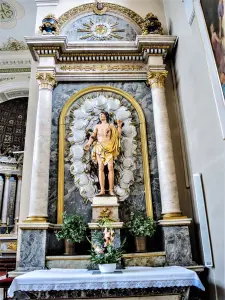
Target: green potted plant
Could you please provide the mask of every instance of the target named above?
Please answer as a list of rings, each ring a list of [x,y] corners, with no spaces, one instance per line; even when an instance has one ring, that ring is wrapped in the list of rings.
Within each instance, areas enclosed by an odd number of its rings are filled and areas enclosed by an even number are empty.
[[[84,219],[81,215],[67,215],[65,212],[63,215],[63,224],[61,230],[59,230],[56,234],[57,239],[59,240],[64,239],[65,243],[65,255],[71,255],[75,254],[75,243],[79,243],[85,239],[86,235],[86,225]]]
[[[154,233],[156,229],[156,223],[152,217],[148,217],[141,212],[140,211],[135,213],[131,213],[131,217],[130,220],[127,225],[131,234],[135,236],[135,240],[136,250],[138,252],[145,252],[147,251],[146,246],[146,238],[147,236],[151,237]]]
[[[123,252],[123,245],[120,247],[116,248],[114,245],[114,230],[111,228],[105,228],[103,232],[103,230],[98,230],[93,233],[92,237],[92,241],[93,242],[89,241],[92,245],[91,253],[91,257],[90,260],[93,265],[98,265],[99,269],[101,273],[110,273],[115,271],[116,267],[116,265],[120,260],[122,256]]]

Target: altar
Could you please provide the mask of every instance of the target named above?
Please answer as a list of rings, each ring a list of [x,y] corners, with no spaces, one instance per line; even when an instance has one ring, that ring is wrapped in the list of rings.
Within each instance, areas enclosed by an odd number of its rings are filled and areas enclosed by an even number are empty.
[[[175,267],[152,268],[146,267],[130,267],[107,274],[101,274],[99,271],[82,269],[73,270],[63,269],[40,270],[29,272],[14,279],[8,292],[9,297],[16,296],[12,299],[23,299],[21,295],[27,295],[26,299],[50,299],[60,295],[69,299],[75,299],[90,297],[95,298],[114,295],[115,299],[121,296],[149,296],[149,300],[153,296],[163,294],[166,290],[168,297],[162,299],[175,299],[168,296],[178,295],[183,300],[189,299],[189,291],[190,287],[195,287],[201,290],[205,290],[198,276],[194,271],[188,270],[182,267]]]

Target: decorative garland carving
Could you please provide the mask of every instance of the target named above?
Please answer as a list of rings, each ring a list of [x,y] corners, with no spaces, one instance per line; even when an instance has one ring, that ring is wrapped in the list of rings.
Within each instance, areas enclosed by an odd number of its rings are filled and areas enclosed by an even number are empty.
[[[106,2],[105,4],[104,2],[104,9],[107,9],[107,12],[116,12],[130,20],[135,23],[141,28],[142,24],[145,20],[143,18],[133,11],[125,7],[115,4]],[[81,14],[89,12],[93,12],[96,13],[96,7],[95,3],[90,3],[75,7],[66,12],[59,18],[58,22],[59,30],[63,27],[64,24],[76,16],[80,15]]]
[[[90,65],[64,65],[60,67],[60,70],[65,71],[72,71],[76,72],[83,71],[90,72],[97,71],[95,72],[110,71],[118,72],[125,71],[139,71],[143,69],[143,65],[104,65],[92,65],[88,64]]]
[[[167,77],[168,73],[168,71],[156,72],[149,71],[147,77],[147,81],[151,88],[164,88],[165,86],[165,78]]]

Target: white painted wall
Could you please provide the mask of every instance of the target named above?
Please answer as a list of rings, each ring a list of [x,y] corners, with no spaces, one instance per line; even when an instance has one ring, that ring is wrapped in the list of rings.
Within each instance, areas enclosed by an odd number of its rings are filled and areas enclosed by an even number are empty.
[[[175,66],[177,81],[177,89],[179,97],[180,106],[184,129],[190,176],[191,180],[193,173],[202,173],[211,240],[215,267],[209,270],[209,279],[210,287],[208,299],[213,300],[225,300],[225,294],[224,272],[225,262],[224,247],[225,225],[224,221],[225,215],[224,205],[225,195],[225,142],[222,138],[221,130],[218,117],[204,49],[202,38],[200,34],[198,22],[196,16],[191,27],[188,23],[185,12],[184,3],[180,0],[164,0],[164,5],[167,22],[169,30],[172,35],[177,35],[179,39],[175,59]],[[194,208],[197,206],[193,202]],[[196,217],[196,223],[199,223]]]

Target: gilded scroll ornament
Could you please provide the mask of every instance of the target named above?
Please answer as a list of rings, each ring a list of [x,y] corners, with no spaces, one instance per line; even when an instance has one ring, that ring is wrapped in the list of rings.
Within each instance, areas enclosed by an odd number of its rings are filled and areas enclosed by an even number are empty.
[[[103,218],[111,218],[109,217],[113,214],[112,213],[111,209],[107,208],[103,208],[100,212],[100,216],[98,217]]]
[[[141,27],[142,29],[142,33],[143,35],[154,34],[162,34],[163,28],[161,27],[161,23],[155,15],[150,12],[150,13],[147,14]]]
[[[27,50],[28,48],[24,41],[20,41],[15,39],[11,37],[9,37],[7,41],[1,45],[3,46],[0,47],[0,51],[14,51]]]
[[[43,73],[37,72],[36,77],[41,88],[53,89],[56,84],[55,73]]]
[[[168,71],[156,72],[154,72],[150,71],[149,73],[148,71],[147,77],[147,81],[151,88],[164,88],[165,86],[165,78],[167,77]]]

